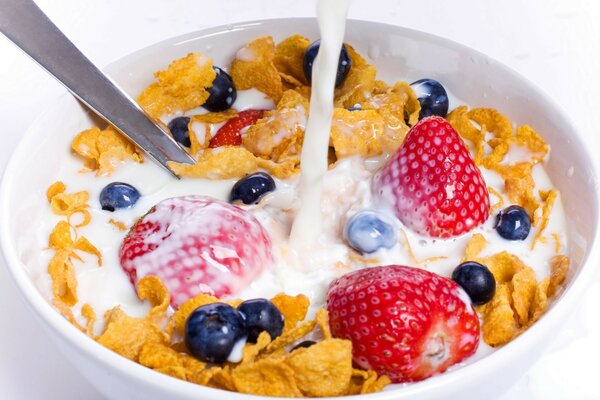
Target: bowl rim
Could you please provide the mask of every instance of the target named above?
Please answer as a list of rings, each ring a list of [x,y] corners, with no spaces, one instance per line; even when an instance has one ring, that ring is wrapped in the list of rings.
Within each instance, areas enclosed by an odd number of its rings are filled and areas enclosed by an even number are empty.
[[[137,381],[153,387],[168,387],[171,393],[186,396],[195,395],[222,396],[224,391],[183,381],[154,371],[117,354],[92,340],[76,328],[55,309],[50,304],[37,289],[21,262],[12,244],[8,224],[0,224],[0,245],[10,276],[27,305],[39,319],[77,351],[118,372],[132,382]],[[426,393],[463,379],[474,379],[499,363],[527,350],[536,340],[538,334],[550,327],[554,315],[571,307],[577,296],[590,281],[589,277],[594,272],[590,265],[600,258],[599,231],[600,212],[596,214],[592,244],[588,245],[589,251],[577,274],[547,313],[529,329],[499,350],[472,363],[421,382],[406,385],[399,389],[357,396],[371,400],[391,400],[399,397],[406,398]],[[390,30],[416,41],[425,40],[494,61],[497,67],[534,89],[558,117],[572,127],[569,135],[575,137],[574,144],[580,148],[598,177],[598,162],[591,156],[589,146],[585,146],[584,135],[560,104],[543,89],[520,73],[511,69],[504,64],[470,47],[446,38],[418,30],[381,22],[356,19],[348,19],[348,25],[376,25],[381,29]],[[131,62],[135,57],[161,48],[170,47],[192,40],[202,40],[213,35],[260,26],[268,26],[284,23],[315,23],[317,18],[305,17],[268,18],[221,25],[202,29],[166,39],[134,51],[106,65],[103,70],[115,68],[120,64]],[[33,140],[36,123],[55,111],[70,94],[65,90],[52,105],[45,108],[31,123],[7,163],[0,185],[0,221],[8,220],[9,189],[18,175],[18,162],[27,151],[27,142]],[[258,400],[266,397],[232,392],[225,392],[231,400]],[[599,191],[598,184],[594,184],[597,198]]]

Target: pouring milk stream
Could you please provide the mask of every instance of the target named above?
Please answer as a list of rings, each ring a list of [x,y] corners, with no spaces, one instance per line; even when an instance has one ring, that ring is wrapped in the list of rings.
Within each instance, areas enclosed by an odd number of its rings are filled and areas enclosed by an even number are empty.
[[[328,168],[328,149],[333,111],[335,83],[340,52],[342,48],[349,0],[317,0],[317,15],[321,39],[319,51],[313,65],[310,106],[310,110],[304,137],[301,158],[300,188],[301,206],[295,218],[290,235],[290,244],[297,251],[309,248],[314,244],[320,234],[322,225],[321,206],[321,201],[323,189],[323,178]]]

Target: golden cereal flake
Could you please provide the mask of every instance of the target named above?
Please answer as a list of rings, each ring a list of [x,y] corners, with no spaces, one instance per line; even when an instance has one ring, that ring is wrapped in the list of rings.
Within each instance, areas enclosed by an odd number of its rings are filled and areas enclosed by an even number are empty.
[[[502,209],[505,203],[504,201],[504,197],[496,190],[492,187],[490,186],[489,185],[487,189],[489,193],[490,194],[497,198],[498,200],[496,203],[491,206],[490,210],[490,214],[497,210]]]
[[[514,312],[511,306],[511,300],[509,284],[501,284],[497,287],[495,297],[485,306],[482,328],[482,335],[485,342],[489,345],[495,347],[508,343],[517,334],[517,324],[514,316]]]
[[[224,146],[226,147],[212,148],[205,149],[198,157],[196,164],[191,165],[187,164],[172,162],[168,162],[169,167],[176,175],[187,177],[213,179],[224,179],[239,178],[256,171],[258,168],[258,163],[256,157],[250,152],[242,147]]]
[[[174,61],[164,70],[155,73],[157,81],[144,90],[138,98],[138,103],[147,113],[156,119],[172,114],[177,111],[186,111],[201,106],[209,96],[207,89],[211,87],[216,76],[211,59],[198,53],[191,53],[184,57]]]
[[[467,244],[465,251],[465,256],[462,262],[474,259],[479,256],[480,253],[487,247],[488,243],[482,234],[478,233],[472,235]]]
[[[165,345],[157,342],[149,342],[142,346],[139,356],[139,362],[140,364],[157,371],[189,382],[197,382],[204,373],[206,365],[202,362],[184,353],[179,353]]]
[[[302,393],[298,387],[294,375],[294,370],[285,363],[283,359],[262,359],[254,363],[243,364],[233,369],[232,374],[233,382],[238,392],[257,395],[287,397],[302,397]]]
[[[533,192],[535,185],[532,175],[532,164],[528,162],[521,162],[508,166],[498,166],[497,170],[502,176],[505,182],[505,186],[504,190],[512,204],[516,204],[522,206],[527,211],[530,216],[534,215],[536,210],[539,206],[539,203]]]
[[[48,272],[52,281],[52,291],[56,299],[69,306],[74,306],[77,302],[77,281],[75,275],[74,268],[71,259],[72,251],[67,249],[61,249],[56,251],[48,266]]]
[[[359,155],[363,157],[370,157],[382,154],[382,138],[384,130],[384,122],[382,117],[374,110],[363,110],[351,111],[341,108],[335,108],[333,118],[331,129],[331,144],[335,150],[335,156],[339,159],[355,155]]]
[[[241,364],[254,363],[260,353],[271,343],[271,338],[268,332],[264,331],[261,332],[256,341],[256,343],[246,343],[243,352]]]
[[[120,231],[122,232],[127,231],[127,226],[122,222],[111,218],[108,223],[114,226]]]
[[[152,343],[167,346],[171,343],[171,335],[163,330],[159,325],[165,321],[170,298],[169,294],[166,288],[158,278],[153,276],[148,276],[141,279],[138,283],[138,295],[141,300],[148,300],[153,307],[145,318],[134,318],[129,316],[118,307],[112,309],[106,312],[104,332],[96,339],[102,345],[125,357],[137,362],[144,346]]]
[[[308,348],[301,348],[294,351],[289,355],[286,363],[294,372],[295,379],[298,387],[303,394],[308,397],[317,397],[340,396],[347,393],[352,375],[352,345],[350,341],[339,339],[326,339]]]
[[[516,141],[518,145],[525,146],[534,154],[532,161],[534,164],[541,161],[545,158],[549,151],[549,147],[540,135],[535,132],[529,125],[524,125],[518,127],[516,131]]]
[[[550,278],[545,278],[542,282],[537,285],[535,295],[531,306],[530,315],[529,325],[531,325],[537,321],[546,312],[548,305],[548,290],[550,282]]]
[[[570,259],[565,255],[555,255],[550,261],[550,279],[548,289],[548,296],[555,296],[560,286],[565,280],[569,267],[570,263]]]
[[[242,140],[243,147],[258,157],[271,160],[277,163],[281,163],[292,157],[298,157],[301,151],[304,136],[305,114],[304,109],[296,108],[288,108],[267,112],[264,118],[248,128]]]
[[[367,371],[357,369],[353,369],[352,377],[349,388],[346,395],[353,395],[375,393],[383,390],[391,381],[386,375],[378,376],[376,372],[371,370]]]
[[[167,346],[170,340],[168,336],[163,330],[150,320],[145,318],[134,318],[129,316],[118,307],[107,312],[105,316],[105,327],[104,331],[97,339],[98,343],[123,356],[129,359],[137,362],[141,351],[144,346],[150,343],[155,343]]]
[[[297,324],[305,319],[310,303],[309,299],[304,295],[291,296],[281,293],[272,298],[271,300],[274,304],[284,316],[284,333],[295,327]]]
[[[511,281],[512,289],[512,301],[513,307],[520,324],[525,326],[528,322],[530,308],[534,300],[537,284],[535,273],[529,266],[518,271],[513,277]]]
[[[272,37],[266,36],[254,40],[239,50],[231,66],[231,75],[235,85],[238,90],[245,90],[254,88],[265,94],[276,102],[282,97],[283,87],[280,75],[274,63],[275,55],[275,46]]]
[[[347,76],[343,83],[340,87],[335,89],[335,107],[347,108],[364,101],[370,97],[375,86],[376,74],[376,68],[365,60],[361,55],[356,52],[352,46],[345,44],[349,53],[351,61],[351,67]]]
[[[47,199],[50,204],[52,200],[56,195],[66,192],[66,186],[62,181],[58,181],[53,184],[47,189]]]
[[[301,35],[292,35],[281,42],[275,47],[274,64],[281,76],[289,83],[294,84],[297,86],[309,84],[304,75],[303,64],[304,55],[311,43],[309,39]]]
[[[542,193],[542,198],[543,202],[541,214],[538,219],[538,213],[534,213],[534,218],[533,225],[537,227],[538,229],[534,238],[532,242],[531,249],[533,250],[537,242],[541,240],[543,234],[548,224],[551,211],[558,196],[558,191],[553,189],[545,193]]]
[[[131,142],[110,126],[103,130],[96,127],[83,131],[76,136],[72,143],[72,149],[79,155],[85,159],[85,166],[90,170],[96,171],[96,175],[110,175],[118,165],[128,161],[142,163],[143,159],[140,150]]]

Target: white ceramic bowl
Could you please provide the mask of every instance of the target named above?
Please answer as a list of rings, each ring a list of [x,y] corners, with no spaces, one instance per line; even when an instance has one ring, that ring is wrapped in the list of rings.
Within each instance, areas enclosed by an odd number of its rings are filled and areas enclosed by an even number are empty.
[[[508,345],[475,363],[416,384],[390,387],[386,392],[362,396],[366,399],[470,399],[491,398],[509,387],[521,376],[544,349],[580,295],[598,259],[597,231],[599,214],[596,168],[578,133],[560,107],[537,87],[513,71],[478,52],[442,38],[395,26],[356,20],[348,21],[346,40],[377,65],[379,78],[390,81],[402,78],[409,81],[424,77],[438,78],[456,96],[472,105],[498,108],[518,124],[528,123],[541,133],[553,148],[547,170],[562,194],[568,218],[568,232],[573,265],[567,289],[545,316],[530,329]],[[41,324],[57,345],[95,387],[111,399],[232,399],[258,399],[253,396],[223,392],[177,380],[142,367],[102,347],[77,330],[53,309],[34,283],[36,279],[26,268],[32,259],[31,242],[46,243],[48,232],[36,230],[36,223],[42,209],[47,206],[45,189],[56,180],[61,159],[75,133],[91,125],[92,119],[71,96],[65,95],[48,109],[32,124],[6,169],[0,193],[0,239],[10,272],[17,286]],[[104,70],[134,97],[151,81],[153,72],[163,68],[172,60],[197,50],[213,57],[217,65],[227,65],[239,47],[256,37],[270,34],[278,40],[298,32],[314,39],[319,35],[314,19],[279,19],[245,23],[209,29],[168,40],[139,51],[114,63]]]

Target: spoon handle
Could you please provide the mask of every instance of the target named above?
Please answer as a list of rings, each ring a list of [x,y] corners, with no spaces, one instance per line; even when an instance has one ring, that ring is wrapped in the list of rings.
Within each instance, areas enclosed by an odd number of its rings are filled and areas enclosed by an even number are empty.
[[[194,163],[194,159],[180,147],[164,129],[152,121],[139,105],[93,64],[53,23],[32,0],[0,0],[0,32],[20,48],[65,86],[74,96],[132,140],[152,158],[168,170],[167,161],[173,161],[185,163]]]

